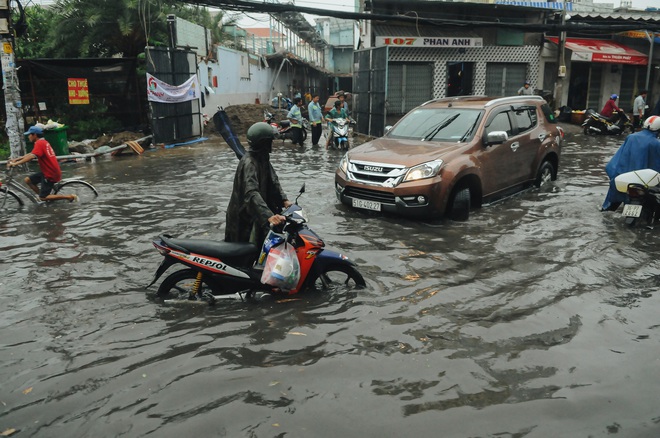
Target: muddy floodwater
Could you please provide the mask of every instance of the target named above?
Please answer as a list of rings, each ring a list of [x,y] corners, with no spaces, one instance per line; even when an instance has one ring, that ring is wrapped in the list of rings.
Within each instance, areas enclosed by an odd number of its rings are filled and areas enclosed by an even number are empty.
[[[340,152],[276,142],[272,162],[290,199],[304,182],[307,190],[299,202],[308,213],[311,227],[332,247],[353,258],[367,282],[366,290],[342,290],[253,303],[233,301],[215,305],[165,305],[154,298],[156,287],[145,289],[161,259],[150,242],[163,232],[180,237],[221,239],[237,159],[220,140],[147,152],[139,157],[100,158],[96,163],[63,164],[65,176],[80,175],[96,185],[101,195],[92,203],[29,206],[16,214],[0,213],[0,333],[0,433],[13,429],[19,437],[547,437],[660,437],[660,229],[627,228],[620,214],[598,211],[608,187],[603,167],[623,139],[587,138],[575,133],[563,148],[559,178],[551,188],[529,191],[478,210],[464,224],[447,221],[422,222],[355,211],[337,204],[332,183]]]

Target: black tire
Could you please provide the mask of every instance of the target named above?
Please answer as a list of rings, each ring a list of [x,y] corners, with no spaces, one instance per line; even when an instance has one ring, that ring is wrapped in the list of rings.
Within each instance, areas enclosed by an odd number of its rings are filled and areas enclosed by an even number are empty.
[[[307,131],[306,129],[302,129],[302,136],[301,134],[302,142],[303,142],[307,140]]]
[[[6,187],[0,187],[0,209],[7,210],[14,210],[19,208],[23,206],[24,204],[20,197],[14,192]]]
[[[461,188],[460,187],[455,189],[450,204],[449,213],[448,215],[451,220],[458,221],[468,221],[471,207],[471,194],[469,188],[465,187]]]
[[[590,135],[591,133],[591,129],[590,131],[589,126],[584,126],[583,131],[584,135]]]
[[[84,203],[92,201],[98,197],[98,191],[90,184],[81,180],[74,180],[70,181],[67,181],[58,186],[54,192],[54,194],[58,194],[67,195],[74,194],[78,196],[78,202]]]
[[[213,288],[208,284],[206,280],[202,277],[200,288],[197,295],[192,294],[193,288],[197,278],[198,271],[191,269],[183,269],[175,272],[166,277],[158,289],[157,294],[161,299],[171,301],[190,301],[205,300],[208,294],[213,294]]]
[[[631,227],[634,227],[637,221],[637,218],[635,217],[626,217],[625,220],[625,224]]]
[[[538,169],[535,181],[535,186],[540,188],[548,184],[555,179],[555,171],[554,167],[552,163],[548,161],[544,161]]]
[[[337,287],[341,287],[353,289],[360,289],[366,287],[366,282],[360,273],[352,266],[335,264],[323,268],[321,272],[312,273],[310,278],[308,278],[306,283],[308,289],[313,289],[322,291],[326,291]]]

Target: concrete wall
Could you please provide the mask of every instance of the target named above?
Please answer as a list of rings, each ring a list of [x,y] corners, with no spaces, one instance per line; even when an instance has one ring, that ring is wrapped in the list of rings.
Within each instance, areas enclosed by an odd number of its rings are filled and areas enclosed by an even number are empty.
[[[259,102],[266,103],[269,98],[273,74],[272,70],[266,67],[262,58],[239,51],[222,47],[217,47],[217,61],[203,61],[198,64],[198,70],[200,85],[207,88],[205,113],[213,112],[217,106],[225,107],[230,105],[254,103]]]

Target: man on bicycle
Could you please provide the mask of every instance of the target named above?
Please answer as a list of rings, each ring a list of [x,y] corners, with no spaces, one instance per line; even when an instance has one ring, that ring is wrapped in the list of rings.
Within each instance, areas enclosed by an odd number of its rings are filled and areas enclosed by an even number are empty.
[[[7,168],[11,168],[30,161],[36,158],[40,168],[40,172],[35,173],[25,178],[25,182],[39,197],[41,201],[46,201],[67,200],[74,203],[78,199],[77,195],[59,195],[51,194],[54,184],[61,180],[61,170],[54,151],[49,143],[43,137],[43,129],[33,125],[25,134],[34,145],[32,152],[18,158],[8,160],[7,164]],[[36,185],[41,184],[40,188]]]

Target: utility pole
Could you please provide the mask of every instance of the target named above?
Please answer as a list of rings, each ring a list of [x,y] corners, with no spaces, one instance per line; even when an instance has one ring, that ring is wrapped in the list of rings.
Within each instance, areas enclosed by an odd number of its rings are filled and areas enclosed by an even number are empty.
[[[13,31],[11,23],[11,13],[9,5],[9,0],[0,0],[0,42],[2,46],[0,50],[4,97],[5,101],[6,117],[5,130],[7,134],[10,146],[11,158],[16,158],[25,154],[25,141],[23,136],[24,128],[24,123],[21,112],[21,106],[22,108],[17,70],[14,54],[14,44]]]
[[[554,102],[555,110],[559,109],[563,105],[561,105],[563,94],[563,90],[566,73],[565,56],[565,51],[566,33],[563,29],[566,21],[566,0],[564,0],[562,9],[561,22],[562,30],[560,32],[558,44],[558,52],[557,61],[558,67],[557,76],[554,93]]]

